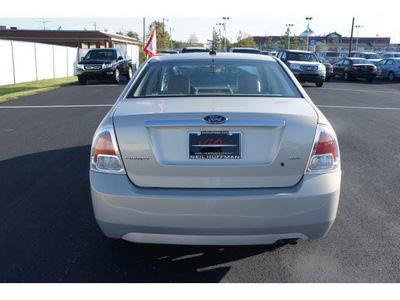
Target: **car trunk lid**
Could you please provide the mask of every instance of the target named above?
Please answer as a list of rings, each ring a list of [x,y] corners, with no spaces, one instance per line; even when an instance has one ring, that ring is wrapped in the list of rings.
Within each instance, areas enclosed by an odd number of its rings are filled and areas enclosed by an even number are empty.
[[[114,124],[121,155],[129,178],[136,185],[143,187],[182,188],[256,188],[293,186],[302,178],[313,144],[317,121],[317,112],[305,99],[298,98],[230,97],[196,97],[191,98],[177,98],[142,100],[125,99],[114,112]],[[225,122],[218,124],[209,124],[202,120],[206,117],[217,115],[226,118]]]

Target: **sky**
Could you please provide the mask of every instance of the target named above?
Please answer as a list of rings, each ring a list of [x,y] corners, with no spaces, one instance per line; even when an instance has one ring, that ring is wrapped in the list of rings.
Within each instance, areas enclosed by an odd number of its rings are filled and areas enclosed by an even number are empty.
[[[286,31],[286,24],[293,24],[290,31],[297,36],[307,29],[306,17],[312,17],[310,28],[317,35],[325,35],[331,32],[337,32],[344,36],[350,36],[353,17],[355,18],[355,25],[362,25],[360,29],[354,28],[354,37],[369,37],[373,36],[390,37],[392,43],[400,43],[400,28],[398,21],[398,13],[400,6],[395,0],[386,0],[385,5],[381,8],[377,5],[366,5],[367,1],[352,1],[338,0],[325,2],[314,0],[287,0],[280,3],[279,1],[257,0],[238,1],[216,0],[187,1],[171,0],[154,0],[149,2],[134,0],[122,0],[116,1],[106,0],[87,1],[69,0],[60,8],[60,2],[55,2],[19,0],[18,2],[8,2],[0,11],[0,25],[13,26],[23,29],[44,29],[56,30],[61,26],[63,30],[106,30],[112,33],[120,31],[124,33],[130,30],[138,33],[142,39],[143,33],[143,20],[147,31],[149,24],[155,20],[162,22],[164,20],[166,29],[171,32],[172,40],[187,41],[191,35],[195,34],[200,42],[204,43],[211,39],[213,28],[217,31],[223,27],[216,24],[224,22],[223,17],[230,17],[226,22],[226,36],[232,42],[236,42],[240,30],[252,36],[281,35]]]

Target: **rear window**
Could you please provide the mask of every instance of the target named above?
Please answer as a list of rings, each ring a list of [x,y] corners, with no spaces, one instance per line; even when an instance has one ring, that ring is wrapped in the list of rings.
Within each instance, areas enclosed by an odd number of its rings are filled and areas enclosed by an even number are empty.
[[[150,62],[139,76],[128,95],[129,98],[162,97],[166,97],[187,96],[191,97],[210,96],[259,96],[282,97],[302,97],[296,87],[287,74],[278,63],[274,62],[254,61],[250,62],[232,61],[222,61],[213,63],[211,61],[195,62],[192,61],[183,63],[161,62]]]
[[[365,59],[354,59],[352,60],[353,64],[371,64],[371,62]]]
[[[261,54],[261,51],[257,49],[233,49],[232,52],[241,53],[259,54]]]

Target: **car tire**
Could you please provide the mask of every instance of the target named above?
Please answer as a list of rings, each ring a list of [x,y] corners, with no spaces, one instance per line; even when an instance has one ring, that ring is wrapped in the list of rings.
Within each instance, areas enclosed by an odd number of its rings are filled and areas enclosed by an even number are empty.
[[[78,81],[80,85],[85,85],[86,83],[86,79],[82,78],[83,77],[78,76]]]
[[[345,72],[343,75],[343,77],[345,81],[349,81],[350,80],[350,76],[349,76],[348,72]]]
[[[325,82],[319,82],[317,83],[316,84],[317,87],[322,87],[324,83]]]
[[[390,81],[394,81],[395,79],[395,74],[392,72],[391,71],[388,75],[388,80]]]
[[[119,84],[120,80],[120,72],[118,68],[117,68],[114,73],[113,82],[113,83],[118,84]]]
[[[128,66],[128,71],[126,75],[126,77],[129,81],[131,79],[133,75],[133,71],[131,65],[129,68]]]

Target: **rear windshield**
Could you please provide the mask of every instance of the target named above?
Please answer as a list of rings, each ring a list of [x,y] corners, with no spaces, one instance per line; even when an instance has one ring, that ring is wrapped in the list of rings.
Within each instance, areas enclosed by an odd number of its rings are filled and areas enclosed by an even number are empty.
[[[116,59],[116,51],[114,50],[92,50],[88,52],[85,57],[86,60],[103,59],[107,60],[108,59]]]
[[[257,49],[233,49],[232,52],[241,53],[248,53],[261,54],[261,51]]]
[[[287,74],[277,62],[257,61],[246,62],[236,61],[220,61],[213,64],[211,60],[206,63],[203,61],[198,63],[191,61],[183,63],[150,62],[139,76],[128,95],[129,98],[191,96],[189,97],[210,96],[259,96],[282,97],[302,97],[296,87]]]
[[[354,59],[352,60],[353,64],[371,64],[371,62],[366,59]]]

